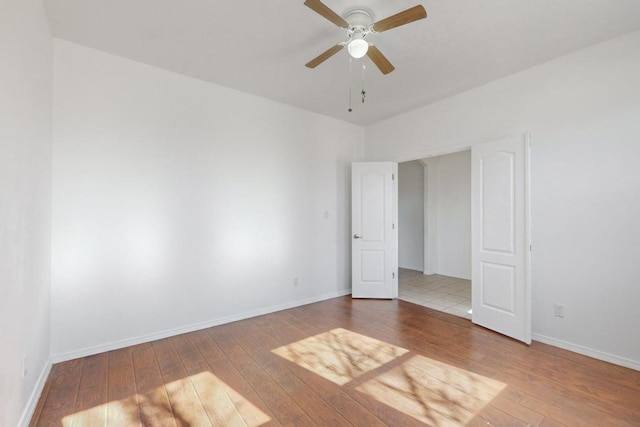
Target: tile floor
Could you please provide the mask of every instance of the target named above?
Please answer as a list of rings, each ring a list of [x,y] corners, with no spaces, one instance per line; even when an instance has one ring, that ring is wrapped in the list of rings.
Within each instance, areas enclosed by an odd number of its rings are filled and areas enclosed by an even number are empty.
[[[401,268],[399,271],[399,299],[417,304],[465,318],[471,319],[471,281],[462,279],[439,275],[424,275],[421,271],[417,271]]]

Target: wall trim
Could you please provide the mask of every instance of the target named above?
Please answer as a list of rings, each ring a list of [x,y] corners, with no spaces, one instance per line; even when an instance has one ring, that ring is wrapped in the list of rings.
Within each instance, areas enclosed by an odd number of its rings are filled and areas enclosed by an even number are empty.
[[[351,294],[351,289],[345,289],[316,296],[281,304],[229,316],[222,317],[203,322],[130,338],[99,345],[57,354],[50,356],[51,363],[58,363],[79,358],[140,344],[170,337],[233,322],[305,305],[326,300],[344,296]]]
[[[40,374],[33,390],[30,396],[19,420],[18,426],[23,427],[28,427],[34,414],[39,401],[52,368],[52,363],[51,359],[48,359]]]
[[[534,333],[532,335],[532,339],[539,342],[547,344],[587,356],[600,360],[611,363],[628,368],[640,371],[640,361],[636,361],[586,347],[550,337]]]

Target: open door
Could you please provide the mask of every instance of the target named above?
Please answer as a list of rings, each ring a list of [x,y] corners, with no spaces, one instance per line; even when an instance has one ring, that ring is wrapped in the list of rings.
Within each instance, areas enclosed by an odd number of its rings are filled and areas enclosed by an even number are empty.
[[[390,162],[352,163],[352,298],[376,298],[389,299],[397,297],[397,231],[395,225],[397,210],[395,199],[397,191],[397,164]]]
[[[531,340],[531,308],[528,266],[529,257],[528,226],[528,164],[529,139],[528,134],[523,137],[515,137],[472,146],[472,322],[529,344]]]

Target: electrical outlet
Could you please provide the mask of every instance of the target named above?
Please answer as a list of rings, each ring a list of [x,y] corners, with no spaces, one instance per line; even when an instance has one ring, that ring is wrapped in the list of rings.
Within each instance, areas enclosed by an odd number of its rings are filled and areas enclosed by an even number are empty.
[[[554,315],[555,317],[564,318],[564,306],[559,304],[554,304]]]

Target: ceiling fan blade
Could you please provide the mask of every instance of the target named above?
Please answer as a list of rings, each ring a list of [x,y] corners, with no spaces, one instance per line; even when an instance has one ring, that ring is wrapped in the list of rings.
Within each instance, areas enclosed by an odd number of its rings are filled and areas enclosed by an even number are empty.
[[[305,65],[309,68],[315,68],[326,60],[340,51],[345,47],[341,44],[336,44],[338,45],[333,46],[312,60]]]
[[[367,55],[383,74],[387,74],[395,70],[395,68],[389,61],[380,51],[377,47],[371,45],[367,51]]]
[[[428,17],[426,11],[422,5],[418,5],[374,23],[372,27],[375,32],[382,32]]]
[[[305,0],[304,4],[319,14],[339,27],[344,28],[348,28],[349,24],[340,16],[319,0]]]

